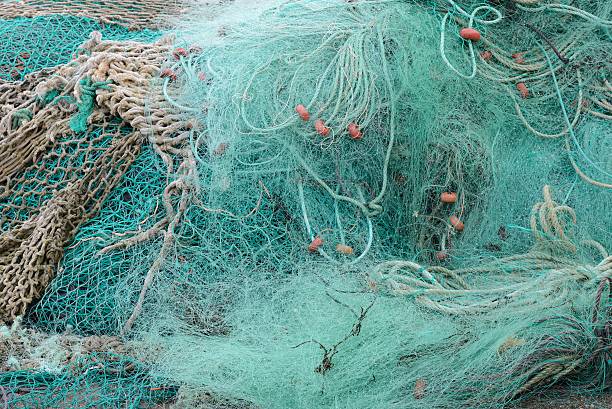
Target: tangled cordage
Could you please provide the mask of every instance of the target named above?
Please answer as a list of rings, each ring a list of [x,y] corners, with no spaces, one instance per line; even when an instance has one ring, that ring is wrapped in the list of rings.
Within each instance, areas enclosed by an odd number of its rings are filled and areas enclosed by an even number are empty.
[[[476,1],[322,0],[276,1],[241,9],[241,2],[198,14],[198,6],[174,31],[177,40],[148,44],[92,38],[82,46],[76,60],[17,84],[32,94],[6,111],[12,114],[0,124],[16,153],[33,134],[43,155],[31,168],[3,167],[15,187],[3,194],[4,240],[0,256],[17,261],[8,263],[12,277],[27,273],[41,300],[25,299],[13,316],[27,309],[24,323],[45,332],[117,336],[131,346],[118,358],[99,358],[110,369],[136,358],[146,366],[133,365],[116,380],[143,405],[174,394],[201,396],[203,405],[225,398],[237,407],[291,408],[464,407],[501,408],[554,385],[599,392],[609,389],[611,327],[612,219],[611,104],[610,4],[581,0],[570,5],[518,0],[488,6]],[[34,228],[63,243],[43,264],[45,284],[40,284],[39,266],[13,257],[26,239],[7,241],[8,234]],[[58,205],[79,217],[67,232],[57,233]],[[99,384],[90,371],[86,382],[106,389],[100,402],[117,402],[106,385],[110,375],[101,369]],[[28,168],[54,182],[53,188],[25,183]],[[103,189],[83,203],[83,182]],[[75,362],[70,365],[77,379],[84,379]],[[56,378],[55,389],[75,377]],[[8,388],[22,387],[13,375]]]

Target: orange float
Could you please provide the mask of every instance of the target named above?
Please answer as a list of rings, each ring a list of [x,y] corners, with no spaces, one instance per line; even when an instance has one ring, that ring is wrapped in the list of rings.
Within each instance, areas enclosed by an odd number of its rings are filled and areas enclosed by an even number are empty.
[[[440,198],[441,202],[446,203],[455,203],[457,200],[457,193],[453,192],[443,192],[440,196]]]
[[[452,215],[449,219],[451,225],[458,231],[463,231],[464,227],[464,223],[457,217],[458,216]]]
[[[336,251],[342,254],[349,255],[353,254],[353,248],[349,246],[342,244],[337,244],[336,247]]]
[[[315,128],[317,132],[321,135],[325,137],[330,133],[330,129],[329,128],[325,126],[324,122],[320,119],[316,121],[315,122]]]
[[[348,131],[351,138],[355,140],[359,140],[362,139],[362,134],[359,128],[355,123],[352,123],[348,125]]]
[[[521,82],[517,84],[517,89],[519,92],[522,98],[524,99],[528,98],[529,94],[529,90],[526,85],[525,83]]]
[[[438,261],[444,261],[449,257],[447,253],[443,251],[440,251],[436,252],[435,256]]]
[[[172,56],[179,61],[180,57],[186,57],[188,56],[188,52],[186,49],[182,48],[179,47],[174,50]]]
[[[295,109],[298,114],[303,121],[308,121],[310,118],[309,112],[307,110],[304,105],[300,104],[298,105],[297,105]]]
[[[513,58],[515,62],[521,64],[525,62],[524,58],[523,53],[514,53],[513,55],[512,53],[512,58]]]
[[[321,237],[318,236],[314,238],[310,244],[309,243],[308,250],[311,252],[316,252],[322,246],[324,241],[323,240]]]
[[[424,398],[426,393],[427,386],[427,382],[423,379],[417,379],[414,386],[413,395],[415,399],[419,400]]]
[[[177,74],[172,69],[168,68],[165,68],[161,71],[160,76],[162,78],[169,78],[174,81],[177,79]]]
[[[461,29],[459,34],[463,39],[468,40],[475,42],[479,41],[481,37],[481,36],[480,32],[475,29],[471,28],[465,28]]]

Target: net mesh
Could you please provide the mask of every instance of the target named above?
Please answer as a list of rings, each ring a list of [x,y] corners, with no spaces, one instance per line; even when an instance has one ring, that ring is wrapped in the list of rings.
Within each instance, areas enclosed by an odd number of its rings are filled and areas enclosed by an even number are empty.
[[[609,391],[611,316],[612,181],[609,26],[612,4],[582,0],[571,5],[537,1],[475,2],[272,0],[255,5],[242,2],[192,8],[187,22],[174,21],[176,39],[157,40],[157,33],[107,26],[73,49],[18,81],[0,83],[2,211],[0,312],[7,323],[23,315],[27,327],[52,334],[70,334],[80,341],[99,338],[101,346],[129,342],[130,348],[96,349],[54,370],[12,368],[0,383],[17,405],[36,407],[44,399],[66,405],[146,407],[165,400],[179,407],[503,408],[557,384],[581,393]]]
[[[88,39],[89,35],[92,31],[99,31],[108,40],[129,40],[152,41],[160,34],[156,31],[146,30],[129,32],[126,28],[115,25],[109,25],[105,26],[91,19],[66,15],[51,15],[28,18],[15,18],[10,20],[4,19],[0,20],[0,79],[8,81],[23,80],[27,74],[68,62],[74,57],[74,53],[83,42]]]
[[[183,6],[184,2],[175,0],[165,1],[153,0],[145,2],[122,0],[23,0],[19,1],[9,0],[1,0],[0,18],[9,19],[26,17],[31,18],[43,16],[57,15],[64,19],[69,16],[82,17],[95,20],[103,24],[112,24],[124,26],[134,30],[139,30],[145,28],[157,28],[162,27],[169,17],[174,16],[184,11]]]

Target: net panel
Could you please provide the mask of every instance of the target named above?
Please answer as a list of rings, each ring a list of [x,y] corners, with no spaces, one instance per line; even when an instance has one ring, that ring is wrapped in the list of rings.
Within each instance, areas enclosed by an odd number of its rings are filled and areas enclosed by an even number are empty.
[[[53,15],[63,15],[90,18],[104,24],[113,24],[125,26],[133,30],[140,30],[146,28],[158,28],[167,23],[170,16],[175,16],[185,11],[183,6],[184,2],[179,0],[161,1],[157,0],[147,1],[134,1],[122,0],[118,1],[104,0],[24,0],[19,2],[11,0],[1,0],[0,18],[8,19],[19,18],[30,18]]]
[[[126,28],[115,25],[104,25],[91,19],[66,15],[53,15],[30,18],[17,18],[10,20],[0,20],[0,79],[7,81],[20,81],[29,73],[66,63],[73,59],[78,48],[89,36],[92,31],[100,31],[105,38],[116,40],[124,40],[155,41],[160,34],[150,30],[146,30],[130,32]]]
[[[65,129],[119,118],[143,136],[137,145],[147,145],[96,208],[65,241],[66,255],[42,300],[29,309],[27,323],[44,330],[133,337],[153,377],[179,386],[194,399],[207,393],[228,397],[239,407],[467,407],[500,408],[560,382],[578,390],[600,392],[609,389],[611,235],[608,140],[609,61],[605,47],[610,7],[585,1],[575,6],[506,4],[492,7],[469,1],[458,2],[338,1],[269,2],[240,22],[221,27],[197,17],[179,30],[189,47],[105,41],[94,35],[74,62],[55,71],[67,81],[31,83],[42,97],[74,97],[74,107],[66,113],[52,103],[32,110],[34,118],[57,119]],[[10,114],[9,154],[27,134],[42,154],[62,138],[47,143],[19,104],[4,109]],[[467,25],[479,28],[484,38],[476,44],[463,40],[458,31]],[[7,162],[5,174],[20,175],[36,160]],[[95,105],[83,104],[82,95],[94,95]],[[11,98],[18,99],[18,89],[11,85]],[[441,200],[445,191],[456,199]]]

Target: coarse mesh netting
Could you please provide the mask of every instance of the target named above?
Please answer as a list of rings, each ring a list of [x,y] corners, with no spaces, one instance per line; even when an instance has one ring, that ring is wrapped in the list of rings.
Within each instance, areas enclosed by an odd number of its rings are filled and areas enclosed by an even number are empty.
[[[88,39],[89,35],[92,31],[100,31],[105,38],[111,40],[128,40],[151,41],[160,35],[156,31],[148,30],[130,32],[124,27],[113,25],[104,26],[96,21],[85,18],[70,16],[51,15],[31,18],[17,18],[10,20],[0,20],[0,79],[7,80],[23,80],[26,74],[68,62],[73,58],[73,54],[84,41]]]
[[[103,24],[121,25],[132,30],[138,30],[146,28],[158,28],[166,26],[170,18],[184,12],[184,8],[189,2],[178,0],[155,0],[143,1],[121,0],[0,0],[0,19],[10,19],[23,17],[31,18],[56,15],[62,18],[70,16],[83,17],[96,20]]]
[[[612,136],[611,33],[612,3],[532,1],[272,0],[256,4],[247,2],[194,3],[163,40],[155,31],[132,31],[75,17],[90,25],[62,43],[67,51],[19,70],[19,81],[0,82],[0,165],[2,232],[0,239],[0,318],[18,323],[1,335],[11,341],[24,327],[76,343],[114,346],[86,348],[67,362],[38,357],[34,366],[24,369],[14,348],[4,347],[7,372],[0,381],[8,407],[43,407],[45,398],[58,407],[147,407],[164,402],[176,407],[307,408],[504,408],[556,385],[581,393],[609,393],[612,364]],[[5,45],[12,70],[23,47],[33,59],[30,44],[48,44],[37,38],[24,45]],[[43,342],[36,350],[56,349]]]

